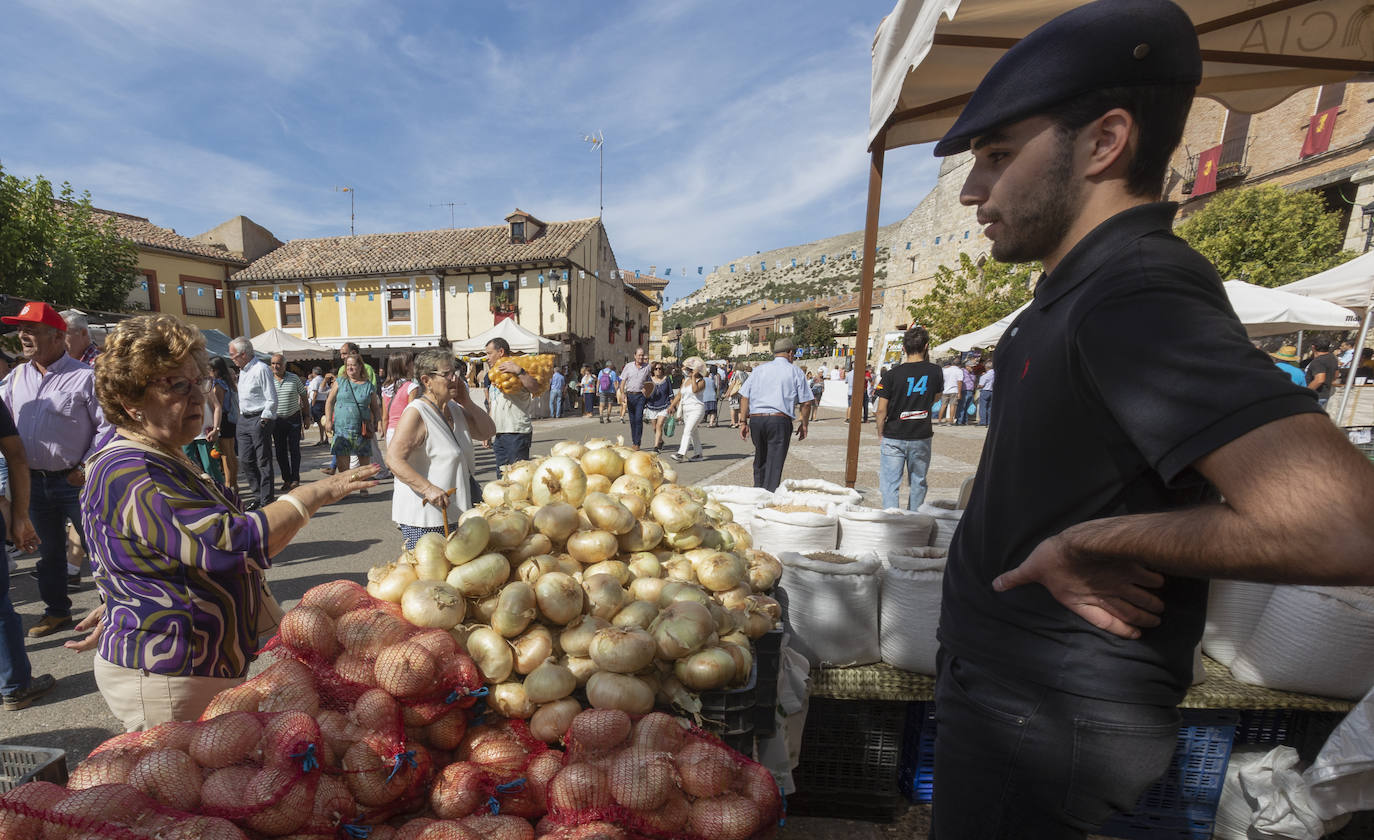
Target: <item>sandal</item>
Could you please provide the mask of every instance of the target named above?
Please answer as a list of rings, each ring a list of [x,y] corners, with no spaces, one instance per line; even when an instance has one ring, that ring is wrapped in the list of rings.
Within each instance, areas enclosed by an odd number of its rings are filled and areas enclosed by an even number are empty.
[[[324,467],[320,471],[326,475],[333,475],[337,472],[336,468],[332,467]]]

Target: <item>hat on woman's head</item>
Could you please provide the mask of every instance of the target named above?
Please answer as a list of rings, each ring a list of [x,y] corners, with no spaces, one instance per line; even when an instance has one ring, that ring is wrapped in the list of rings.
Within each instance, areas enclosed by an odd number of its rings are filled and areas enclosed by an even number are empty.
[[[696,371],[704,368],[705,364],[704,360],[699,356],[692,356],[682,362],[682,366],[684,370]]]
[[[1279,361],[1294,362],[1298,360],[1298,355],[1296,347],[1292,345],[1284,345],[1278,351],[1269,354],[1272,358]]]

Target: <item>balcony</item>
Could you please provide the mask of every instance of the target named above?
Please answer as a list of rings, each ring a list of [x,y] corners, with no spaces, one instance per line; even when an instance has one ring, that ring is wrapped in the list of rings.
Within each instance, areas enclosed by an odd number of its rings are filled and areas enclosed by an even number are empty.
[[[1247,161],[1248,153],[1247,137],[1239,137],[1222,144],[1222,151],[1219,161],[1216,182],[1218,190],[1226,185],[1243,180],[1249,175],[1251,168]],[[1181,186],[1181,192],[1186,195],[1191,195],[1195,184],[1199,155],[1190,155],[1188,163],[1188,175]]]

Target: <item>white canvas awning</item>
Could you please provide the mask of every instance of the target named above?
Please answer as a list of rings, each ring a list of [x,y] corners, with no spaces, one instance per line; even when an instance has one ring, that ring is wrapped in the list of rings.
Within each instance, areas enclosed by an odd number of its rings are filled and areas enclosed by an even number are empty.
[[[296,361],[314,359],[331,359],[334,353],[331,348],[319,343],[293,335],[278,328],[272,328],[250,339],[256,353],[271,355],[281,353],[287,361]]]
[[[1338,266],[1295,282],[1277,288],[1282,291],[1320,299],[1364,314],[1374,300],[1374,252],[1369,252]]]
[[[1230,303],[1251,337],[1279,335],[1305,330],[1350,330],[1360,328],[1359,318],[1351,310],[1321,299],[1292,294],[1283,290],[1257,286],[1238,280],[1231,280],[1224,284]]]
[[[481,353],[492,339],[498,337],[504,338],[514,352],[529,353],[547,353],[558,354],[564,352],[566,348],[563,343],[544,338],[522,327],[509,317],[479,335],[453,343],[453,349],[456,354],[463,355]]]
[[[932,352],[932,357],[952,352],[966,352],[976,347],[988,347],[997,344],[1002,335],[1012,322],[1031,303],[1028,302],[992,324],[975,331],[954,338],[935,347]]]

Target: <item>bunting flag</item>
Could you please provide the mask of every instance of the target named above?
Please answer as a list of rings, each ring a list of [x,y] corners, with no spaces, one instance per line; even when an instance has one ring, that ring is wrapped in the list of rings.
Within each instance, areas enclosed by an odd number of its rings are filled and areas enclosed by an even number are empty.
[[[144,292],[148,290],[148,284],[146,280],[144,280],[141,284],[141,288]]]
[[[791,261],[791,264],[793,268],[797,267],[797,261],[794,257]]]
[[[544,285],[545,281],[545,276],[542,272],[538,276],[538,282],[540,286]]]
[[[907,242],[906,243],[906,250],[911,250],[911,242],[909,241]]]
[[[163,283],[158,283],[158,290],[159,294],[166,294],[166,285]]]
[[[234,292],[234,296],[235,300],[241,300],[241,290],[235,290]]]
[[[215,291],[215,296],[216,300],[222,300],[224,295],[224,290],[218,287]]]
[[[820,264],[825,264],[826,260],[826,256],[827,255],[823,254],[820,257]]]
[[[851,259],[857,259],[857,253],[855,250],[851,250]]]
[[[671,268],[665,268],[665,272],[664,276],[666,277],[671,276]]]
[[[202,287],[198,287],[196,291],[197,291],[197,296],[203,296],[204,294],[204,290]]]
[[[1304,158],[1323,153],[1329,149],[1332,135],[1333,136],[1339,105],[1317,113],[1310,120],[1306,136],[1304,140],[1300,156]]]
[[[525,276],[521,276],[519,279],[519,283],[520,287],[524,288],[528,288],[527,279],[529,279]]]
[[[1223,147],[1218,145],[1199,153],[1198,166],[1192,192],[1193,196],[1205,195],[1216,190],[1217,171]]]
[[[349,294],[349,302],[356,302],[357,298],[357,292],[352,292],[352,290]]]
[[[467,292],[470,294],[474,292],[474,285],[470,283],[468,284],[467,285]]]
[[[635,272],[635,279],[639,279],[640,277],[640,270],[636,269]]]
[[[502,286],[503,290],[509,290],[509,279],[502,279]]]
[[[760,270],[762,271],[766,271],[766,261],[761,261],[760,264]]]
[[[730,264],[730,273],[734,273],[736,272],[736,268],[734,264]]]
[[[703,266],[698,266],[697,269],[697,273],[699,276],[703,274]]]
[[[409,300],[410,296],[410,292],[407,288],[407,290],[403,290],[403,299]]]
[[[367,297],[369,302],[373,302],[375,299],[374,293],[370,292],[367,295]]]
[[[274,291],[273,294],[273,301],[276,302],[280,301],[280,296],[278,292]],[[181,287],[178,287],[178,295],[181,291]]]

